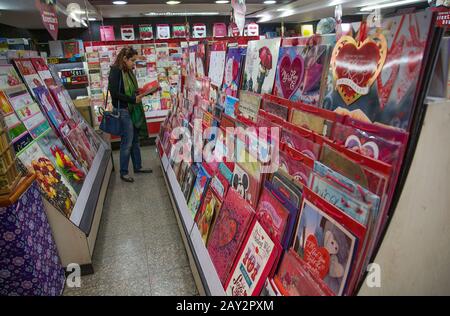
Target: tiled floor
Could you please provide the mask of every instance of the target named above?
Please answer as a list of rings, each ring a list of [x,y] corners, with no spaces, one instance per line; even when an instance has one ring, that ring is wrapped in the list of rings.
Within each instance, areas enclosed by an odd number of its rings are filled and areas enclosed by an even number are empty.
[[[193,279],[184,247],[172,208],[154,145],[141,148],[145,167],[153,168],[153,174],[139,174],[135,176],[135,183],[125,183],[119,179],[118,169],[112,174],[106,198],[101,222],[94,252],[94,274],[82,278],[82,288],[74,289],[66,288],[64,295],[199,295]],[[118,150],[114,154],[114,161],[118,168]]]

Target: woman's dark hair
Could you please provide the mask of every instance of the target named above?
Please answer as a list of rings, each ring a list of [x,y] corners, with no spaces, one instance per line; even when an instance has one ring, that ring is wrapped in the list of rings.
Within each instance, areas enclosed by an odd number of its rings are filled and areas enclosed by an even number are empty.
[[[125,56],[128,60],[136,55],[138,55],[138,53],[134,48],[130,47],[125,47],[124,49],[123,47],[117,56],[113,66],[120,68],[122,70],[127,70],[123,59],[124,59]]]

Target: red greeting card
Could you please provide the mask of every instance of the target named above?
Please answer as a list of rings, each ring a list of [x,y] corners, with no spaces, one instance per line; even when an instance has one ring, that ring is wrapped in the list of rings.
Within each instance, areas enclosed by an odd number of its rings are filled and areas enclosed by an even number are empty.
[[[245,241],[240,249],[240,253],[225,287],[226,294],[232,296],[255,296],[259,295],[269,274],[282,251],[280,244],[276,241],[272,240],[267,232],[259,222],[255,218],[249,230]]]
[[[223,205],[210,236],[207,248],[222,284],[224,286],[240,247],[243,241],[249,225],[254,216],[254,209],[231,187],[227,194]]]
[[[309,178],[313,168],[314,163],[312,159],[305,155],[287,147],[282,151],[280,151],[279,156],[279,168],[291,176],[302,186],[308,186],[309,182]]]

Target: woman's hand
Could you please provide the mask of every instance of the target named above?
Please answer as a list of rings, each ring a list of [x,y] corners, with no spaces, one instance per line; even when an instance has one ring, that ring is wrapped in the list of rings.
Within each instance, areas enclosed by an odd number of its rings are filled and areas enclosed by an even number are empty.
[[[136,98],[136,103],[141,103],[143,98],[144,96],[145,98],[145,94],[139,94],[141,95],[137,95]]]

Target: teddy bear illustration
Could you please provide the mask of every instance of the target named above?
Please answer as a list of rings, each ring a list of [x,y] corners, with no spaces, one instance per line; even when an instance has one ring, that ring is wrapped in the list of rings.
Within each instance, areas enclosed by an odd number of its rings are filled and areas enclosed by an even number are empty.
[[[330,256],[329,272],[328,275],[333,278],[339,278],[343,277],[344,273],[344,269],[342,264],[339,263],[339,260],[337,255],[339,251],[339,245],[335,238],[333,234],[330,230],[325,231],[324,242],[324,248],[326,248]]]

